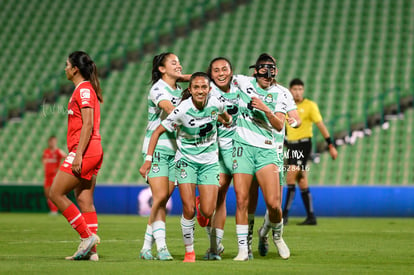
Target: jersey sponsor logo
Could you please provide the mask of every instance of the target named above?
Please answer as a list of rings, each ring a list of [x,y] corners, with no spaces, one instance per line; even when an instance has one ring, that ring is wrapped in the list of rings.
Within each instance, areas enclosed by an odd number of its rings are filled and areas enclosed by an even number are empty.
[[[90,102],[86,101],[82,101],[81,103],[82,105],[86,105]]]
[[[81,99],[90,99],[90,89],[87,89],[83,88],[85,89],[80,89],[80,95]]]
[[[152,170],[154,173],[158,173],[160,170],[159,166],[157,165],[159,164],[153,164]]]
[[[69,109],[68,111],[68,115],[73,115],[74,113],[72,109]]]
[[[175,107],[178,103],[180,99],[181,98],[176,97],[172,97],[171,102]]]
[[[272,145],[274,143],[270,140],[265,140],[265,142],[264,143],[268,145]]]

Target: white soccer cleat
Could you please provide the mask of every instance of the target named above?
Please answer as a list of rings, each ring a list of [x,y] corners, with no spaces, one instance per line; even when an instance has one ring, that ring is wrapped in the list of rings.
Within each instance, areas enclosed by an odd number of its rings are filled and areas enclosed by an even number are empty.
[[[248,250],[246,249],[241,249],[243,250],[239,250],[239,252],[237,256],[232,260],[236,261],[248,261],[249,259]]]
[[[99,261],[99,257],[97,253],[93,253],[91,252],[85,257],[89,257],[88,258],[87,260],[91,261],[95,261],[95,262]]]
[[[277,249],[279,254],[282,259],[288,259],[290,256],[290,251],[288,247],[284,241],[282,237],[276,238],[277,235],[274,235],[273,240],[274,243]]]
[[[86,238],[82,238],[81,241],[80,245],[78,246],[78,250],[75,252],[73,256],[67,257],[64,259],[69,260],[80,260],[84,259],[95,245],[100,243],[100,239],[96,234],[92,234],[90,237]]]

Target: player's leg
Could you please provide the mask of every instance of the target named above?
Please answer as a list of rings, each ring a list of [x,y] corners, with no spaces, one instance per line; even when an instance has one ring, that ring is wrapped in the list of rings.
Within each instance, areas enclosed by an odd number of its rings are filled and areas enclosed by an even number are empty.
[[[301,196],[307,213],[307,217],[306,220],[301,223],[297,224],[300,225],[315,225],[318,223],[314,214],[313,201],[311,193],[309,189],[307,173],[306,171],[302,171],[301,173],[301,177],[299,181],[299,187],[301,191]]]
[[[249,259],[253,259],[252,245],[253,235],[255,216],[258,200],[258,196],[259,186],[257,181],[254,177],[250,190],[249,195],[248,216],[248,235],[247,239],[248,243],[248,251]]]
[[[305,221],[298,225],[317,225],[316,219],[314,213],[313,205],[312,196],[309,189],[306,165],[311,153],[312,145],[311,140],[304,142],[300,143],[301,148],[302,152],[302,161],[300,167],[301,173],[300,178],[298,181],[301,192],[301,196],[307,213],[307,217]]]
[[[283,233],[283,224],[281,207],[280,202],[281,200],[279,172],[279,168],[274,164],[270,164],[265,166],[256,172],[256,176],[262,191],[267,208],[269,217],[270,224],[269,228],[263,227],[259,232],[259,237],[263,237],[267,235],[267,231],[271,228],[273,233],[273,240],[278,250],[280,256],[284,259],[290,258],[290,252],[282,237]]]
[[[173,189],[175,169],[174,166],[174,156],[167,155],[157,151],[153,154],[159,157],[154,158],[148,177],[148,182],[150,186],[152,195],[152,203],[151,210],[144,238],[144,243],[140,253],[140,259],[150,260],[154,259],[151,252],[152,246],[155,240],[157,247],[157,258],[161,260],[173,260],[168,250],[166,243],[166,227],[165,223],[166,217],[166,205]]]
[[[248,233],[248,208],[250,187],[253,179],[253,175],[247,174],[237,173],[233,175],[234,188],[236,195],[236,200],[237,204],[236,211],[236,230],[238,241],[238,255],[233,260],[239,261],[243,261],[248,260],[248,243],[247,239]]]
[[[44,187],[44,192],[48,207],[50,211],[49,213],[52,215],[54,215],[58,214],[58,209],[56,205],[55,206],[49,197],[50,189],[50,188],[53,182],[53,178],[51,177],[47,177],[45,178]]]
[[[237,261],[244,261],[248,260],[248,244],[247,240],[248,232],[248,218],[249,196],[254,173],[255,173],[256,147],[247,145],[234,141],[232,155],[233,162],[232,167],[233,177],[233,181],[236,197],[236,230],[238,242],[238,255],[233,259]]]
[[[295,165],[289,165],[287,169],[286,177],[287,189],[285,201],[283,208],[283,216],[284,224],[288,224],[288,215],[294,199],[296,190],[296,182],[299,175],[299,167]]]
[[[71,191],[75,189],[81,183],[79,178],[66,172],[59,170],[55,178],[50,191],[50,197],[55,204],[70,224],[79,234],[82,240],[77,252],[71,257],[76,260],[80,259],[86,255],[91,249],[95,244],[99,243],[99,237],[91,232],[83,216],[77,207],[68,199],[67,194]]]
[[[217,198],[217,202],[215,214],[210,221],[210,225],[205,227],[210,241],[210,247],[207,251],[204,259],[209,259],[209,253],[212,251],[216,251],[216,254],[219,255],[224,252],[224,247],[221,242],[223,238],[224,234],[224,227],[226,219],[227,212],[226,205],[226,199],[227,193],[232,177],[232,176],[224,173],[220,173],[220,178],[219,183],[220,185]]]
[[[197,168],[191,163],[184,159],[180,159],[176,164],[175,170],[176,172],[175,177],[177,181],[181,199],[183,212],[181,219],[181,227],[183,239],[185,247],[185,251],[184,262],[195,262],[194,240],[194,236],[195,222],[194,218],[195,214],[195,202],[196,192],[197,172]]]
[[[74,191],[75,191],[75,197],[78,204],[80,210],[88,227],[93,234],[97,234],[98,228],[98,220],[96,210],[94,204],[94,192],[96,184],[96,180],[97,176],[94,174],[90,180],[81,179],[81,184],[76,187]],[[88,260],[94,261],[98,261],[99,257],[97,253],[96,244],[91,250],[84,258]]]
[[[179,183],[179,189],[182,202],[183,213],[181,219],[181,226],[183,239],[185,247],[185,251],[184,262],[191,262],[195,261],[194,242],[194,235],[195,223],[194,219],[195,213],[195,191],[196,185],[193,183]]]

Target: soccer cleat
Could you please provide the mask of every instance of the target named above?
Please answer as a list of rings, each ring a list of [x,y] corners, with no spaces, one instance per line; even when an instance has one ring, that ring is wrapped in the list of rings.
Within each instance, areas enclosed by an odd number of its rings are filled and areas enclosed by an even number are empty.
[[[209,219],[203,216],[199,208],[200,202],[200,196],[197,196],[196,199],[196,204],[197,216],[197,220],[200,226],[203,227],[207,226],[209,222]]]
[[[220,257],[221,256],[217,254],[212,252],[208,252],[204,255],[203,259],[206,260],[219,260],[219,261],[223,259]]]
[[[217,253],[212,253],[210,248],[206,250],[206,252],[204,256],[203,257],[204,260],[209,260],[209,255],[211,254],[215,254],[219,256],[221,256],[224,251],[224,245],[223,247],[222,243],[219,243],[217,250]],[[221,257],[220,258],[221,260]]]
[[[74,255],[67,257],[64,259],[71,260],[81,260],[85,259],[85,258],[90,251],[95,245],[100,243],[100,239],[96,234],[92,234],[90,237],[86,238],[82,238],[81,241],[80,246],[79,244],[78,249],[74,254]]]
[[[97,253],[93,253],[91,252],[86,256],[87,258],[87,260],[91,261],[95,261],[95,262],[99,261],[99,257]]]
[[[173,260],[173,258],[167,248],[168,247],[162,247],[159,251],[158,249],[157,258],[158,260],[165,261],[169,261]]]
[[[254,258],[253,252],[251,251],[249,251],[248,254],[248,258],[249,260],[253,260]]]
[[[275,232],[273,232],[273,241],[277,249],[279,254],[282,259],[288,259],[290,256],[290,251],[283,239],[280,235]]]
[[[243,250],[239,250],[239,252],[237,256],[232,260],[236,261],[247,261],[249,260],[248,251],[247,249],[241,249]]]
[[[140,251],[140,255],[139,257],[144,260],[154,260],[154,258],[151,252],[151,249],[143,249]]]
[[[258,230],[259,243],[258,244],[258,251],[260,256],[266,256],[268,252],[269,247],[268,242],[268,238],[267,236],[261,237],[260,232],[263,227],[260,227]]]
[[[305,219],[306,220],[302,222],[297,224],[298,225],[317,225],[317,222],[315,217],[314,216],[312,217],[308,217]]]
[[[289,213],[285,212],[283,214],[283,225],[287,225],[288,223],[288,214]]]
[[[193,251],[191,252],[186,252],[184,258],[183,262],[195,262],[195,257],[196,259],[195,252]]]

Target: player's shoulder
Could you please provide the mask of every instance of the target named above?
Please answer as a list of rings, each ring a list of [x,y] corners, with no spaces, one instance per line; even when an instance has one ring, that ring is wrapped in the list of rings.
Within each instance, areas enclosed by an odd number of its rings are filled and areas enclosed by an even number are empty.
[[[192,99],[191,97],[190,97],[186,99],[181,101],[177,107],[175,108],[178,109],[183,112],[186,112],[188,110],[193,106]]]
[[[308,106],[310,108],[318,108],[318,104],[314,101],[308,98],[305,98],[303,101],[304,105]]]
[[[80,97],[80,99],[85,100],[83,99],[88,100],[92,98],[92,97],[96,97],[96,94],[91,83],[88,81],[84,81],[77,86],[74,92],[74,94],[76,97]]]
[[[236,85],[237,87],[239,83],[246,83],[246,82],[250,83],[254,78],[255,77],[243,75],[239,74],[235,75],[233,75],[232,84]]]
[[[165,90],[166,84],[162,79],[160,79],[152,85],[150,89],[150,92],[154,92],[161,91]]]
[[[277,83],[273,86],[281,93],[286,94],[290,94],[290,93],[289,89],[278,83]]]

